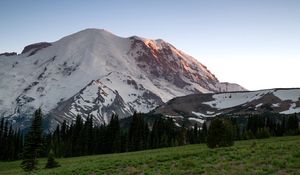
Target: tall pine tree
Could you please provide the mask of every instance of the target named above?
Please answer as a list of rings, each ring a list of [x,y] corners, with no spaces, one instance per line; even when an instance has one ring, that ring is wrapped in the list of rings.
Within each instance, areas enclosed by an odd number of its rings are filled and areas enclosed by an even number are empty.
[[[37,168],[37,157],[39,156],[39,152],[41,148],[42,144],[42,112],[40,107],[39,109],[35,111],[31,126],[29,132],[26,137],[24,149],[23,154],[23,160],[21,164],[21,167],[26,171],[31,171]]]
[[[129,130],[129,150],[132,151],[147,149],[146,146],[147,145],[145,142],[149,141],[147,140],[149,131],[146,131],[149,129],[147,124],[144,121],[141,114],[135,112],[132,117],[132,121]]]

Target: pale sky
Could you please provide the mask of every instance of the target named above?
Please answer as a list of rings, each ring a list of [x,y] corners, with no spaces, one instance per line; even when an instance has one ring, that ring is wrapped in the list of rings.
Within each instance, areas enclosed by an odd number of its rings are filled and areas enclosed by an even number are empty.
[[[134,35],[155,39],[160,38],[170,43],[179,49],[196,58],[222,81],[237,83],[250,90],[281,87],[300,87],[300,1],[296,0],[195,0],[153,0],[149,1],[133,0],[111,0],[106,2],[93,0],[87,1],[67,0],[63,1],[59,0],[44,1],[28,0],[0,1],[0,52],[11,51],[21,52],[24,46],[37,42],[46,41],[55,41],[65,36],[87,28],[98,28],[105,29],[119,36],[126,37]]]

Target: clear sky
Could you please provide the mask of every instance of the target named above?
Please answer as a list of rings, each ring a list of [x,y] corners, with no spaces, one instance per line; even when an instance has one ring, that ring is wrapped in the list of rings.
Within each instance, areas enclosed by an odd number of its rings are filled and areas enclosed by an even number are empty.
[[[80,1],[71,0],[0,0],[0,52],[11,51],[21,52],[24,46],[33,43],[43,41],[55,41],[64,36],[77,32],[86,28],[100,28],[108,30],[117,35],[124,37],[135,35],[154,39],[161,38],[194,57],[204,64],[222,81],[235,82],[251,90],[280,87],[300,87],[300,1],[296,0],[195,0],[112,0],[105,1],[97,0]]]

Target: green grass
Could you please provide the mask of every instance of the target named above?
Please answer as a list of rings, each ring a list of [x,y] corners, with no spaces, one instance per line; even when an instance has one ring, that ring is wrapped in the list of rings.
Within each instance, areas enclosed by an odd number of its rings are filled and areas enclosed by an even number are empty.
[[[39,169],[30,174],[55,174],[66,175],[85,174],[89,175],[102,174],[156,174],[154,175],[165,174],[169,175],[176,174],[239,174],[237,175],[263,174],[267,175],[272,174],[300,174],[300,136],[280,137],[261,140],[252,140],[235,142],[233,147],[214,149],[210,149],[204,144],[160,149],[136,152],[104,155],[89,156],[70,158],[57,159],[62,167],[48,170],[42,168],[47,160],[43,159],[39,160]],[[12,162],[0,162],[0,175],[6,175],[26,174],[20,168],[20,161]]]

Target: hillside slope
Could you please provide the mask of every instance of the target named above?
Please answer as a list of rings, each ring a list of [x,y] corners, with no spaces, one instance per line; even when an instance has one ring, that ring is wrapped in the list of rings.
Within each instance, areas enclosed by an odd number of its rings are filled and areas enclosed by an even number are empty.
[[[168,117],[182,119],[184,118],[191,121],[202,123],[208,118],[223,114],[237,115],[242,114],[259,114],[265,112],[274,112],[284,114],[300,113],[300,88],[294,88],[292,89],[273,89],[254,91],[227,92],[221,93],[194,94],[176,98],[173,99],[154,110],[153,113],[162,114]]]

